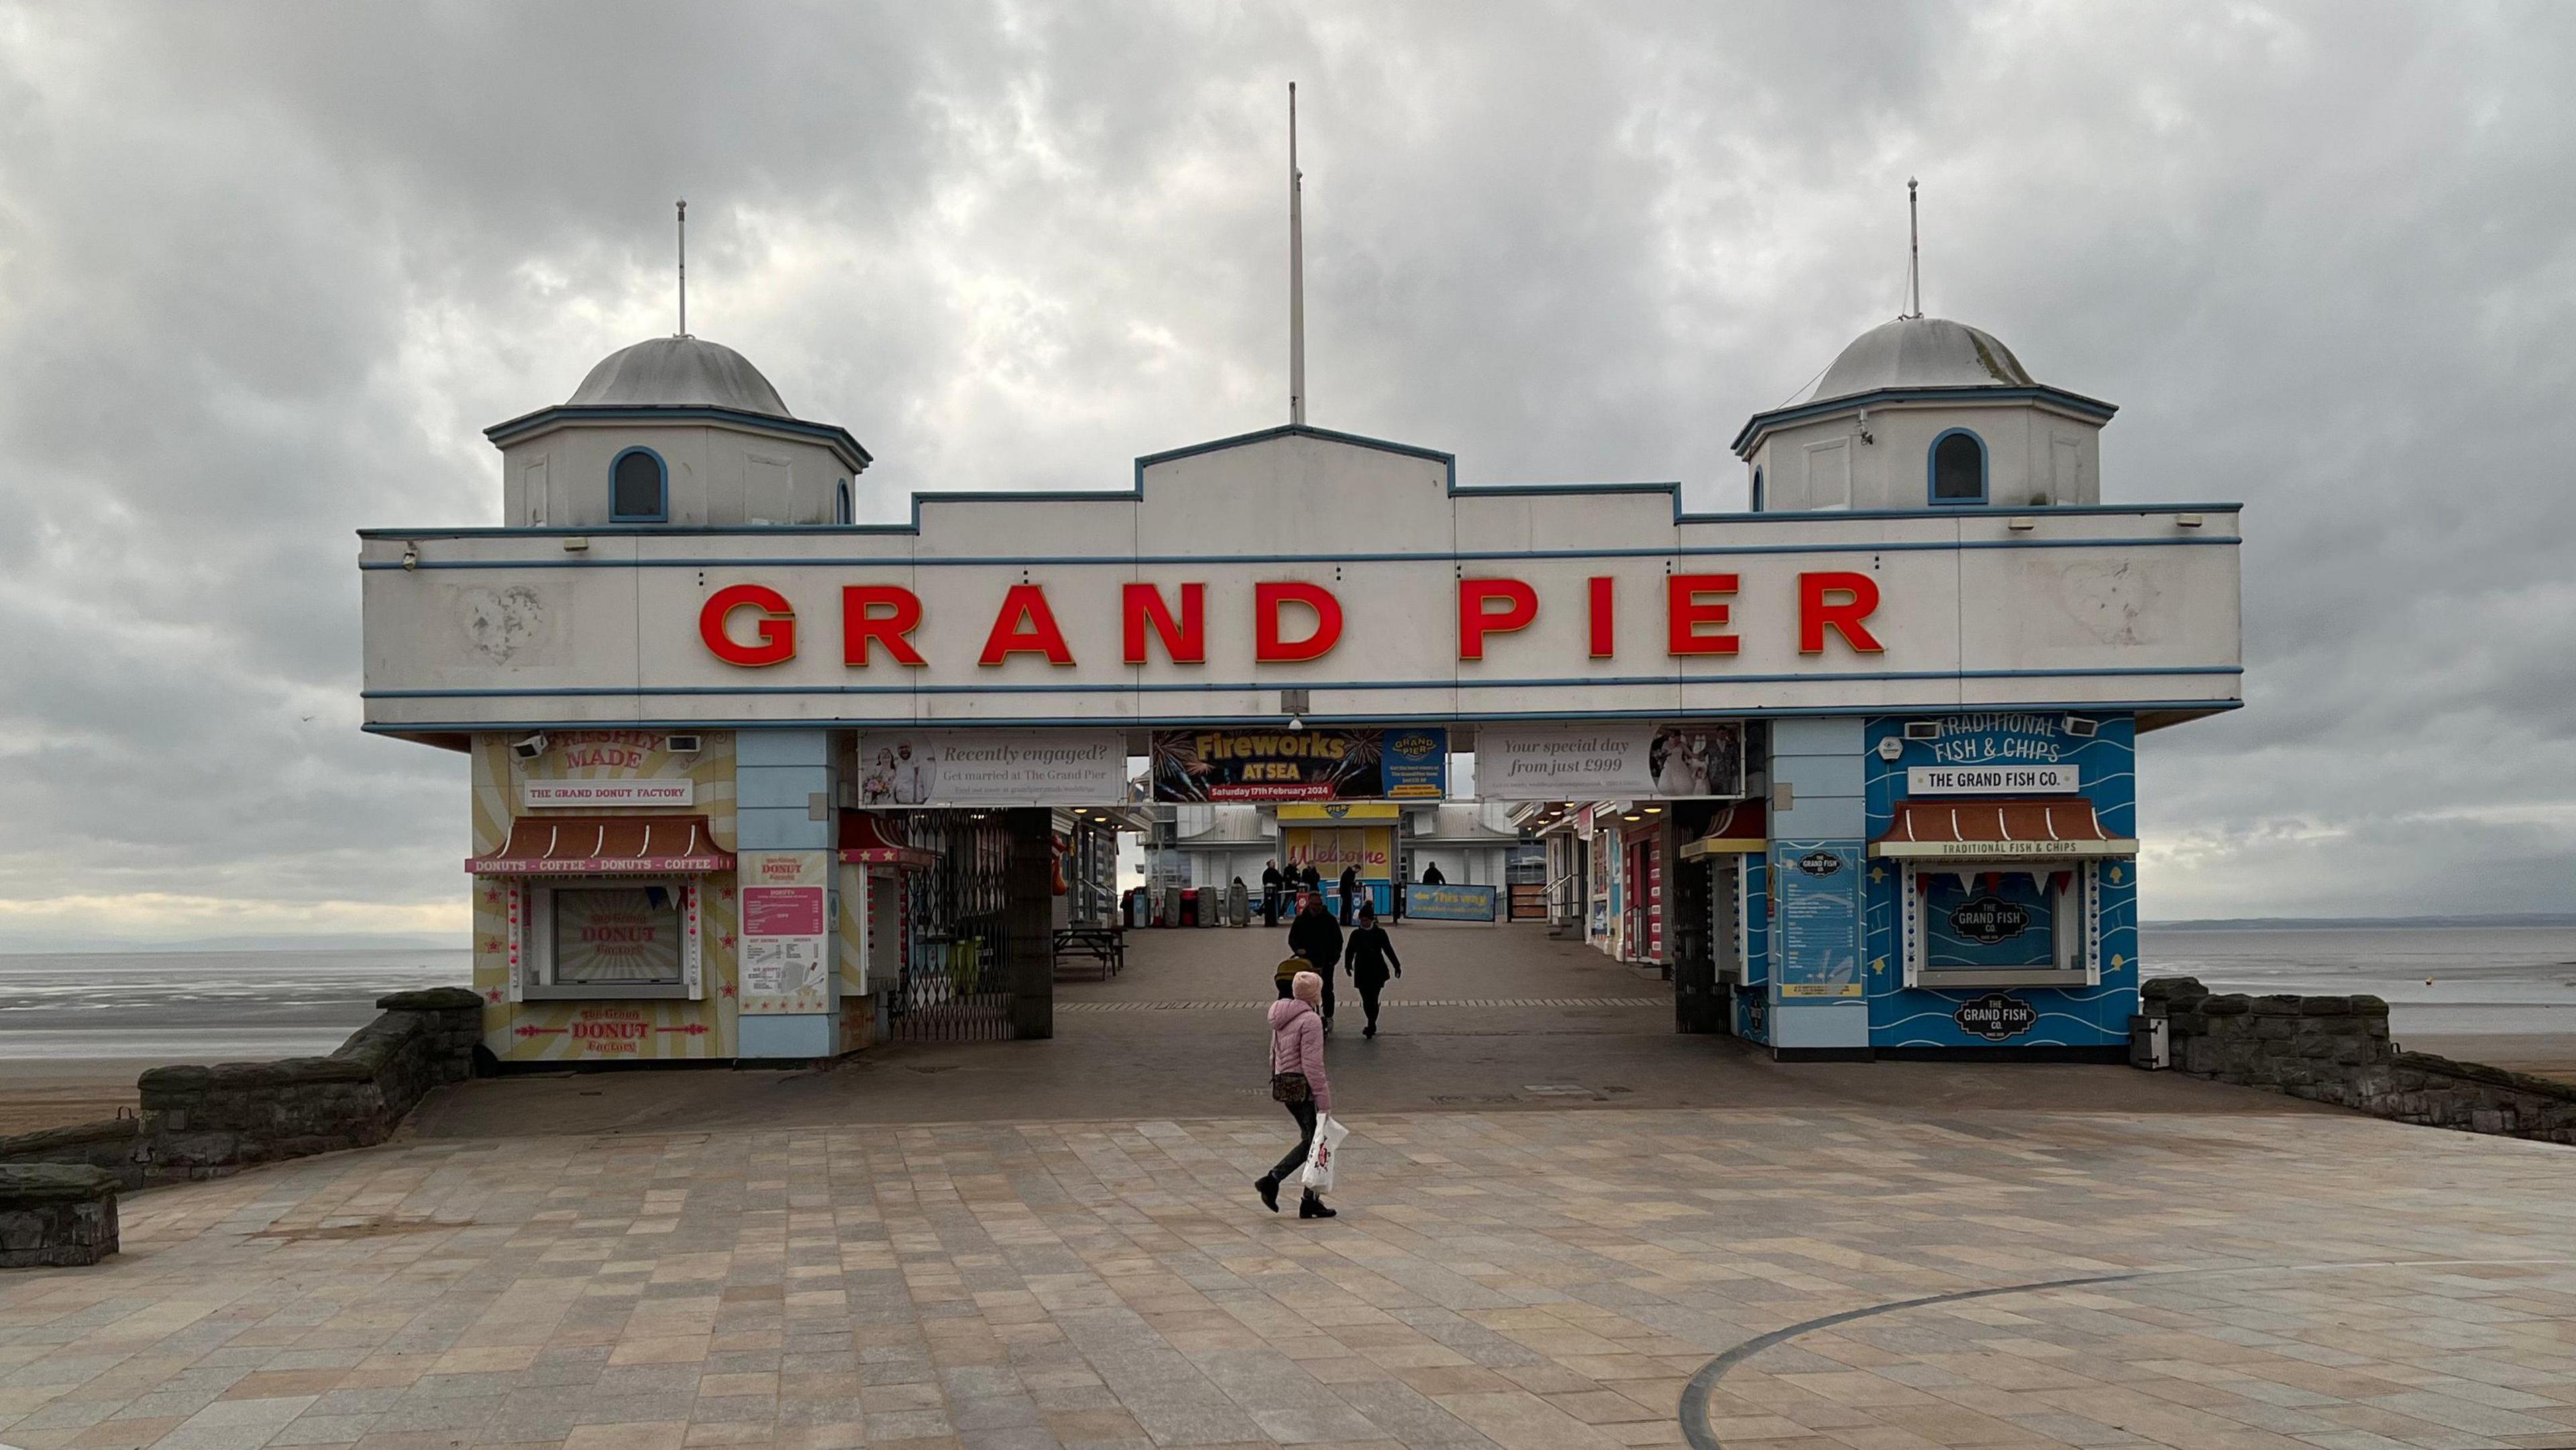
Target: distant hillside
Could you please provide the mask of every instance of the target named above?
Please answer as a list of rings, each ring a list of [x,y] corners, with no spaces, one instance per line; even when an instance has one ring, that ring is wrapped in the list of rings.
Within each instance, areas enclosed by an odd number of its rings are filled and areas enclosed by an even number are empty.
[[[2509,913],[2497,914],[2309,918],[2283,917],[2144,921],[2141,925],[2156,930],[2255,930],[2437,928],[2576,928],[2576,913]]]
[[[465,936],[445,937],[417,934],[334,933],[307,935],[239,935],[161,941],[112,938],[33,937],[0,939],[0,954],[137,954],[160,953],[384,951],[469,951],[472,940]]]

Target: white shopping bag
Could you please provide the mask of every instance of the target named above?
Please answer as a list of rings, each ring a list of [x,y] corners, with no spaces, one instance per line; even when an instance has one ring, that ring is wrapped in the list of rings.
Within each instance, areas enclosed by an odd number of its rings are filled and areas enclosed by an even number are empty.
[[[1302,1183],[1306,1190],[1319,1193],[1333,1189],[1341,1144],[1349,1132],[1335,1117],[1326,1114],[1319,1117],[1308,1160],[1303,1172]]]

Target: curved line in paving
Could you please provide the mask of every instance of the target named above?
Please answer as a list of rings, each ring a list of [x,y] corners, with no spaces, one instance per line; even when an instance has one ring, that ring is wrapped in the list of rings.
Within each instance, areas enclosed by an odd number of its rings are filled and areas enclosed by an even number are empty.
[[[1736,1365],[1770,1348],[1815,1331],[1862,1319],[1911,1309],[2042,1290],[2220,1273],[2324,1271],[2381,1268],[2487,1267],[2513,1265],[2576,1265],[2576,1258],[2389,1261],[2380,1260],[2278,1265],[2234,1265],[2192,1269],[2150,1270],[2005,1285],[1892,1301],[1811,1319],[1744,1340],[1713,1358],[1686,1383],[1679,1404],[1680,1428],[1693,1450],[1725,1450],[1708,1426],[1708,1402],[1717,1383]]]

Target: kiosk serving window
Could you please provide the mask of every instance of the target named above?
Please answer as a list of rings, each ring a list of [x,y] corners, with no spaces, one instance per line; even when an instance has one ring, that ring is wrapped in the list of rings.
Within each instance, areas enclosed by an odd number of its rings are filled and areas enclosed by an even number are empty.
[[[469,871],[507,882],[510,929],[510,1000],[702,998],[703,990],[700,882],[707,874],[734,870],[734,856],[715,848],[703,816],[606,817],[524,816],[515,819],[501,849],[467,861]]]
[[[2101,980],[2099,863],[2136,856],[2137,842],[2105,831],[2089,802],[2079,798],[1898,801],[1888,830],[1872,843],[1871,855],[1901,863],[1905,980],[1910,987],[2088,986]]]
[[[683,998],[696,996],[697,914],[693,885],[684,879],[527,885],[523,938],[524,994],[529,999]]]
[[[672,883],[654,883],[645,885],[555,888],[551,893],[553,982],[557,985],[678,985],[682,982],[680,890]]]
[[[2089,863],[1965,862],[1905,870],[1908,982],[1920,986],[2074,985],[2098,981],[2099,964],[2092,945],[2098,933],[2094,871]]]

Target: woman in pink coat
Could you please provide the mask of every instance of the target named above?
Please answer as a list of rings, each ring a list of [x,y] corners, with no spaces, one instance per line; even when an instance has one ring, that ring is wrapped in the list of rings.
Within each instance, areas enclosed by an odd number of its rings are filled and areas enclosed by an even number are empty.
[[[1324,1031],[1319,1009],[1323,980],[1316,972],[1298,972],[1292,982],[1292,996],[1272,1004],[1268,1012],[1272,1033],[1271,1054],[1274,1086],[1290,1074],[1304,1079],[1304,1101],[1293,1094],[1285,1104],[1301,1131],[1298,1143],[1255,1185],[1266,1207],[1276,1213],[1280,1184],[1305,1164],[1316,1130],[1318,1115],[1331,1111],[1331,1092],[1323,1061]],[[1299,1218],[1329,1218],[1337,1215],[1312,1189],[1304,1192],[1299,1207]]]

